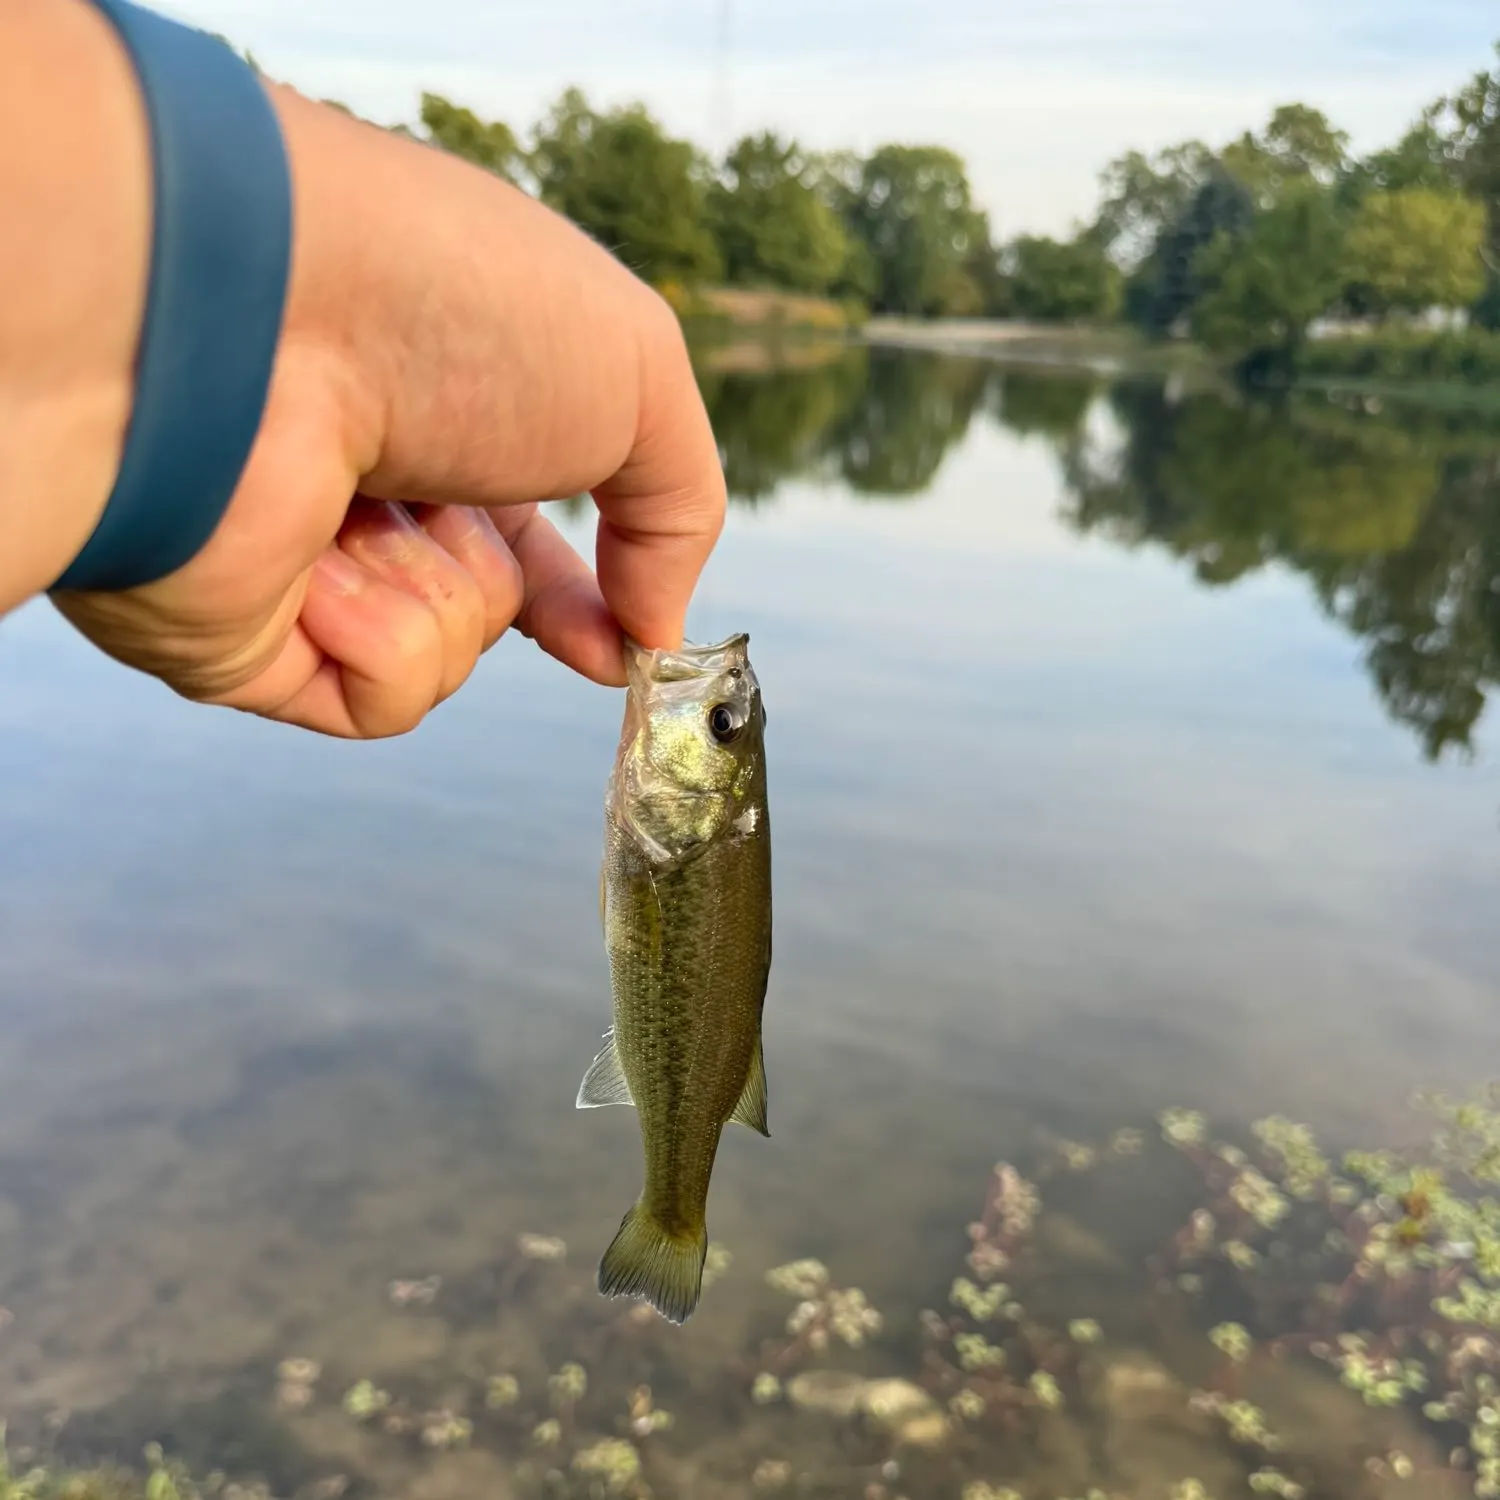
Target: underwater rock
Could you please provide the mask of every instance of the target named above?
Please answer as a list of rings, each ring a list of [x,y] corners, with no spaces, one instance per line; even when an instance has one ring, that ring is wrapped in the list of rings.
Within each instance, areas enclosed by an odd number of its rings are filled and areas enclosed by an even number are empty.
[[[1101,1365],[1095,1374],[1098,1402],[1107,1418],[1125,1421],[1188,1419],[1187,1389],[1163,1363],[1143,1351],[1131,1350],[1114,1355]]]
[[[566,1259],[567,1249],[566,1242],[560,1238],[527,1232],[518,1236],[517,1247],[521,1255],[527,1259],[554,1263]]]
[[[952,1426],[946,1415],[935,1409],[911,1416],[894,1429],[894,1435],[899,1443],[907,1447],[931,1450],[944,1446],[952,1434]]]
[[[840,1418],[852,1418],[858,1411],[867,1382],[857,1375],[842,1371],[815,1369],[798,1373],[785,1385],[785,1395],[792,1405],[800,1409]]]
[[[859,1406],[879,1424],[892,1430],[911,1417],[937,1409],[935,1401],[925,1390],[909,1381],[899,1378],[875,1379],[865,1383],[859,1397]]]
[[[908,1446],[931,1448],[942,1446],[951,1433],[949,1421],[935,1401],[925,1390],[904,1379],[888,1378],[867,1381],[858,1397],[859,1408],[874,1423]]]

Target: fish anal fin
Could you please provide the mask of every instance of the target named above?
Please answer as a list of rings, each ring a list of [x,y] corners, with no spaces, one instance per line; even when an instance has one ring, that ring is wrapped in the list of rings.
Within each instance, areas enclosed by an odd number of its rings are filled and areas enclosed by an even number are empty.
[[[700,1225],[696,1233],[674,1234],[662,1226],[642,1204],[637,1203],[625,1216],[616,1235],[601,1260],[598,1272],[598,1288],[605,1296],[633,1296],[649,1302],[659,1314],[676,1324],[684,1323],[698,1305],[707,1246],[707,1227]]]
[[[761,1039],[757,1039],[746,1083],[737,1104],[729,1117],[729,1121],[743,1124],[769,1138],[767,1119],[767,1088]]]
[[[634,1105],[634,1100],[622,1069],[614,1036],[612,1030],[608,1035],[606,1046],[596,1056],[582,1079],[575,1106],[580,1109],[613,1105]]]

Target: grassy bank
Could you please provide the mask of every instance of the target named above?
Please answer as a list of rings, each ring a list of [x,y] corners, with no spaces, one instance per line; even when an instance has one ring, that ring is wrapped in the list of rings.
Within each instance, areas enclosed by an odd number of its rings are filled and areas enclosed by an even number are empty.
[[[864,308],[822,297],[775,291],[738,288],[688,287],[669,282],[659,289],[685,323],[704,326],[718,325],[732,332],[842,334],[864,322]]]
[[[1428,333],[1396,331],[1367,334],[1343,334],[1307,343],[1297,359],[1297,375],[1308,380],[1368,381],[1388,386],[1437,386],[1462,385],[1500,389],[1500,332],[1473,329],[1459,332]]]
[[[1191,341],[1152,341],[1127,324],[1063,325],[996,319],[927,319],[863,316],[862,311],[821,297],[728,288],[688,289],[665,288],[705,366],[747,372],[824,363],[852,342],[1028,365],[1090,370],[1103,374],[1173,374],[1212,379],[1232,379],[1232,367]],[[1456,410],[1500,410],[1500,333],[1473,330],[1438,334],[1404,331],[1336,335],[1309,342],[1299,353],[1291,380],[1298,389],[1375,401],[1388,399]]]

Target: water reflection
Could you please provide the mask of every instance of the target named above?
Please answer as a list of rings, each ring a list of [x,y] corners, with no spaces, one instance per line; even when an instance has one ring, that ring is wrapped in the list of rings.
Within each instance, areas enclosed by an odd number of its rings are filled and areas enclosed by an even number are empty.
[[[1392,718],[1416,733],[1427,757],[1472,749],[1473,734],[1500,668],[1500,437],[1482,422],[1411,410],[1376,416],[1319,398],[1271,404],[1205,391],[1182,394],[1169,381],[1134,379],[1107,385],[1097,376],[1064,370],[1000,368],[985,360],[863,350],[777,375],[705,373],[704,388],[722,446],[732,498],[745,505],[766,502],[790,479],[840,480],[855,494],[871,497],[920,497],[981,416],[1019,437],[1043,439],[1053,447],[1064,487],[1062,513],[1072,527],[1128,547],[1155,545],[1187,564],[1201,584],[1225,587],[1273,565],[1294,570],[1328,612],[1361,641],[1370,678]]]
[[[1186,1176],[1151,1117],[1167,1103],[1207,1109],[1228,1137],[1273,1108],[1313,1120],[1334,1149],[1398,1135],[1413,1084],[1467,1085],[1500,1055],[1494,768],[1422,762],[1387,713],[1465,726],[1491,687],[1496,444],[1457,421],[1354,414],[1323,401],[1272,411],[1148,381],[1113,385],[1074,371],[806,347],[775,361],[731,350],[702,366],[736,502],[691,622],[700,638],[748,627],[773,710],[779,942],[766,1028],[774,1137],[727,1140],[709,1224],[734,1257],[686,1331],[639,1323],[595,1294],[591,1272],[639,1161],[631,1132],[571,1106],[607,1015],[595,900],[602,784],[618,727],[618,703],[513,639],[414,737],[371,747],[340,746],[182,704],[91,655],[40,606],[6,623],[0,675],[0,1298],[0,1409],[18,1440],[55,1432],[72,1456],[136,1458],[148,1438],[302,1496],[434,1500],[598,1494],[574,1457],[629,1440],[655,1500],[787,1495],[958,1500],[969,1481],[1038,1500],[1103,1491],[1163,1500],[1190,1477],[1239,1500],[1250,1463],[1212,1421],[1161,1416],[1204,1377],[1214,1320],[1254,1321],[1215,1277],[1168,1316],[1147,1268],[1206,1202],[1229,1235],[1235,1184]],[[1321,1371],[1244,1371],[1313,1493],[1363,1498],[1363,1465],[1396,1430]],[[789,1381],[825,1361],[857,1384],[877,1375],[925,1385],[898,1426],[928,1449],[786,1393],[751,1399],[767,1362]],[[1291,1278],[1259,1225],[1232,1229],[1270,1268],[1267,1306],[1344,1272],[1335,1253]],[[993,1164],[1007,1157],[1043,1191],[1031,1234],[1009,1240]],[[832,1281],[789,1275],[816,1309],[790,1334],[799,1299],[766,1284],[770,1267],[815,1255]],[[855,1286],[885,1315],[875,1337],[843,1345]],[[1374,705],[1350,640],[1361,639],[1390,703]],[[587,546],[590,504],[558,507],[563,530]],[[1028,1315],[988,1316],[994,1274]],[[527,1255],[527,1233],[567,1241],[560,1260]],[[1139,1155],[1107,1146],[1121,1124],[1146,1132]],[[1086,1172],[1057,1135],[1100,1148]],[[287,1380],[287,1358],[322,1366],[317,1380]]]
[[[1063,453],[1071,522],[1084,532],[1099,530],[1126,544],[1156,543],[1189,563],[1202,583],[1224,586],[1275,562],[1302,574],[1328,611],[1361,640],[1371,678],[1392,717],[1416,731],[1429,757],[1451,748],[1467,750],[1500,662],[1496,583],[1500,578],[1500,445],[1305,403],[1275,408],[1200,395],[1173,402],[1160,386],[1126,385],[1110,394],[1123,438],[1069,441]]]

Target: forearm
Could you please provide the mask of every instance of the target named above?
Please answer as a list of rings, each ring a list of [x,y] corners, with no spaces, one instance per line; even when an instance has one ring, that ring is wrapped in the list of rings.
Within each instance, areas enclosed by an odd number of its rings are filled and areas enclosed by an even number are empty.
[[[86,0],[6,0],[0,7],[0,425],[0,613],[48,587],[88,539],[112,487],[132,407],[132,371],[144,304],[151,221],[151,171],[147,121],[129,59],[111,26]]]

